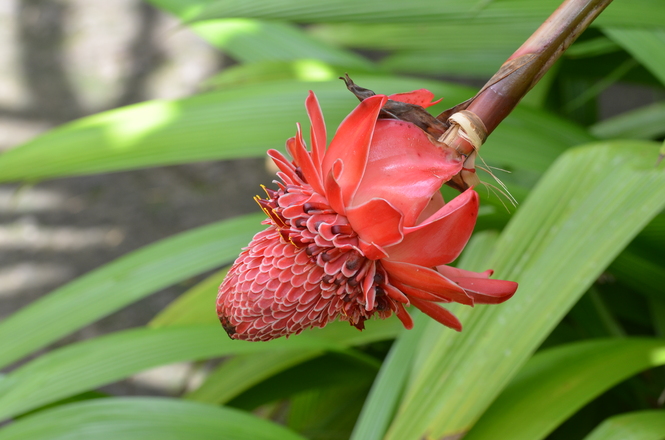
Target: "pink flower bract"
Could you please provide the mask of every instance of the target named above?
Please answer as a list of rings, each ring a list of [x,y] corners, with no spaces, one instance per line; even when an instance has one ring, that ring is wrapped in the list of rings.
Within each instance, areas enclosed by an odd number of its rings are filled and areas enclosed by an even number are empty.
[[[408,329],[414,325],[404,306],[414,306],[443,324],[459,331],[462,325],[451,313],[436,303],[456,302],[469,305],[501,303],[511,297],[518,286],[514,282],[488,279],[492,272],[475,273],[447,266],[459,255],[472,233],[478,213],[478,194],[470,188],[446,204],[438,191],[443,184],[461,171],[465,157],[435,140],[414,124],[399,120],[378,118],[382,107],[389,99],[427,107],[434,96],[427,89],[389,96],[375,95],[363,100],[341,124],[328,148],[323,116],[315,95],[311,92],[306,101],[311,127],[311,151],[306,148],[299,125],[296,136],[286,142],[292,161],[274,149],[267,152],[279,169],[278,190],[266,189],[267,199],[256,198],[267,215],[267,229],[257,234],[239,256],[219,289],[217,309],[221,321],[230,338],[253,341],[266,340],[297,333],[307,328],[324,326],[334,319],[347,320],[359,329],[364,329],[364,321],[375,315],[385,319],[394,313]]]

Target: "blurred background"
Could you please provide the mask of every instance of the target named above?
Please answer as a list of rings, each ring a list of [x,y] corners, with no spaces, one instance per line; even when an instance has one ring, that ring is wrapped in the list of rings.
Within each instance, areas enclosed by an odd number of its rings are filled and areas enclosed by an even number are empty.
[[[138,0],[103,1],[96,0],[4,0],[0,4],[0,148],[4,151],[64,122],[102,111],[151,99],[178,98],[195,94],[204,80],[231,61],[180,24],[175,19]],[[253,197],[269,177],[263,174],[263,160],[241,160],[230,162],[205,163],[37,182],[31,185],[1,185],[0,190],[0,211],[3,219],[0,228],[0,320],[32,300],[73,278],[134,249],[181,231],[256,209]],[[179,290],[177,286],[97,323],[85,330],[87,336],[143,323],[177,294]]]
[[[185,28],[174,18],[139,0],[1,0],[0,5],[0,149],[4,151],[20,144],[51,128],[74,119],[146,100],[179,98],[197,93],[203,81],[232,61]],[[244,159],[232,161],[201,163],[36,182],[30,185],[0,184],[0,320],[41,296],[84,273],[144,245],[185,230],[222,219],[257,210],[252,197],[260,191],[259,184],[273,180],[264,170],[264,159]],[[203,276],[166,289],[85,328],[62,341],[58,345],[112,331],[145,324],[159,310]],[[130,393],[137,384],[131,381],[115,387],[128,387],[121,392]]]

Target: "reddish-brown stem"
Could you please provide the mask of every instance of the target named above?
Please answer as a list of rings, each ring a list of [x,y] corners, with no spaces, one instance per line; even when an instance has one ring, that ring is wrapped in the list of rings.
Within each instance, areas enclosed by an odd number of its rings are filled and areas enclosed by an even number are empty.
[[[490,134],[546,72],[559,57],[606,7],[610,4],[612,0],[566,0],[503,65],[474,98],[441,115],[437,119],[447,119],[451,112],[466,109],[474,113],[483,121],[486,134]],[[445,142],[463,154],[470,155],[475,149],[467,140],[458,135]]]

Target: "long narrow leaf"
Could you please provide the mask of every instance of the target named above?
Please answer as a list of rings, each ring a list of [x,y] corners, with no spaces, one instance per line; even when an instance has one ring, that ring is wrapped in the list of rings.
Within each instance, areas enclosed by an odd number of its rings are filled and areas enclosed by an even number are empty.
[[[570,150],[554,164],[502,234],[492,259],[499,278],[512,279],[521,283],[516,296],[501,306],[479,306],[461,316],[466,329],[459,334],[434,327],[429,328],[435,334],[427,336],[431,344],[424,355],[426,364],[420,368],[387,435],[390,440],[420,439],[424,434],[438,438],[467,431],[576,300],[620,251],[665,204],[665,165],[654,168],[659,145],[639,142],[615,142]]]
[[[489,52],[481,51],[468,51],[462,52],[431,50],[416,50],[418,51],[398,52],[381,60],[380,66],[388,71],[406,74],[441,74],[465,76],[484,78],[491,76],[510,54],[511,50]]]
[[[628,28],[606,28],[602,30],[617,43],[623,47],[630,53],[645,67],[665,85],[665,28],[656,29]]]
[[[351,0],[309,2],[305,3],[294,0],[282,0],[278,1],[262,0],[245,1],[237,0],[233,1],[205,0],[201,1],[179,0],[182,12],[182,16],[191,21],[199,21],[230,17],[250,17],[270,19],[301,21],[389,21],[396,20],[400,21],[427,18],[427,13],[439,13],[449,17],[477,10],[484,0],[473,0],[466,2],[460,2],[456,0],[443,0],[434,4],[425,0],[415,0],[408,5],[397,2],[388,2],[377,0],[372,0],[359,3]]]
[[[262,352],[238,356],[213,372],[200,388],[185,397],[207,403],[224,403],[239,396],[244,403],[250,401],[255,402],[258,394],[262,404],[268,393],[276,399],[291,395],[297,387],[303,386],[303,378],[314,379],[316,385],[320,385],[330,381],[320,377],[321,371],[330,367],[326,364],[312,369],[305,370],[303,374],[292,374],[293,370],[302,370],[303,365],[309,361],[318,362],[317,358],[323,354],[324,346],[309,350],[302,349],[297,352]],[[368,324],[368,331],[358,332],[350,329],[347,322],[336,322],[329,324],[323,329],[314,329],[313,334],[318,338],[322,338],[328,343],[340,344],[345,347],[364,345],[377,341],[395,338],[404,329],[398,319],[388,319],[381,321],[373,321]],[[350,359],[354,358],[365,366],[370,366],[373,370],[378,368],[367,355],[347,349],[343,354]],[[353,380],[353,372],[343,379]],[[285,381],[284,376],[291,377],[290,381]],[[335,376],[335,373],[330,373],[329,376]]]
[[[621,381],[645,369],[665,364],[665,340],[641,339],[612,339],[580,342],[557,347],[537,354],[527,362],[507,388],[503,391],[466,436],[465,440],[487,440],[499,438],[509,438],[513,440],[540,440],[576,411],[592,399]]]
[[[236,59],[245,62],[274,61],[285,61],[301,59],[314,59],[335,65],[358,69],[370,70],[374,67],[371,62],[352,52],[331,46],[309,36],[301,29],[295,26],[284,23],[242,19],[223,20],[245,32],[237,32],[233,35],[210,35],[211,33],[207,28],[218,23],[206,23],[206,30],[208,35],[207,40],[215,42],[217,47],[223,47]]]
[[[179,400],[141,397],[142,398],[122,398],[100,399],[57,407],[20,420],[0,430],[0,440],[63,440],[67,439],[126,440],[220,440],[305,440],[304,438],[283,427],[241,411]]]
[[[371,62],[353,52],[338,48],[311,37],[301,29],[293,25],[285,23],[238,18],[238,19],[215,20],[194,24],[193,29],[207,41],[232,56],[235,60],[246,63],[269,61],[287,61],[303,59],[315,59],[328,63],[354,69],[371,70],[374,66]]]
[[[281,148],[287,139],[295,134],[295,123],[308,121],[303,103],[309,89],[315,90],[322,104],[331,134],[358,101],[347,91],[340,80],[333,82],[319,82],[281,81],[235,88],[175,101],[154,101],[135,105],[84,118],[62,126],[0,155],[0,181],[30,180],[69,175],[76,175],[205,160],[260,156],[269,148]],[[473,92],[466,88],[434,82],[425,82],[402,79],[364,78],[358,77],[359,83],[373,87],[382,92],[393,93],[431,86],[436,95],[446,96],[453,104],[469,97]]]
[[[263,405],[297,395],[301,393],[319,389],[342,387],[349,385],[353,388],[357,385],[367,393],[380,367],[380,362],[368,355],[363,355],[352,350],[347,350],[343,352],[327,353],[323,356],[294,366],[268,378],[232,400],[228,405],[247,410],[253,410]]]
[[[308,438],[317,440],[332,439],[347,440],[352,430],[371,382],[358,377],[358,380],[348,380],[336,386],[309,390],[291,398],[288,416],[287,426]]]
[[[322,40],[348,47],[365,49],[394,50],[408,52],[419,50],[451,52],[482,51],[489,53],[497,51],[514,51],[536,28],[537,24],[526,22],[509,23],[498,21],[490,23],[482,22],[460,23],[452,20],[444,23],[347,23],[327,23],[313,26],[310,31],[312,35]],[[463,33],[465,38],[459,38]],[[442,45],[443,40],[446,44]]]
[[[466,22],[448,21],[443,23],[409,23],[405,24],[385,23],[339,23],[318,25],[312,30],[313,35],[331,43],[348,47],[371,50],[394,51],[380,61],[381,66],[393,72],[471,75],[490,77],[508,57],[537,27],[537,23],[529,22],[506,23],[500,22]]]
[[[189,400],[213,404],[224,404],[266,379],[299,364],[321,355],[325,351],[321,350],[302,350],[296,353],[290,352],[265,352],[236,356],[232,359],[227,360],[219,367],[210,373],[200,387],[186,395],[185,398]]]
[[[650,411],[641,411],[618,415],[610,418],[605,421],[583,440],[663,440],[665,437],[665,411],[661,410],[652,410]]]
[[[630,248],[620,254],[610,267],[611,271],[619,281],[650,298],[657,300],[665,301],[665,291],[662,286],[665,286],[665,262],[656,260],[652,260],[634,252],[633,253]]]
[[[449,0],[434,2],[426,0],[417,0],[409,2],[389,2],[378,0],[365,1],[361,3],[350,0],[328,0],[304,3],[296,0],[254,0],[250,1],[238,0],[173,0],[179,5],[185,17],[192,20],[209,20],[214,18],[245,17],[287,20],[303,22],[408,22],[485,21],[502,20],[512,22],[521,22],[530,21],[541,24],[560,4],[560,0],[543,0],[536,2],[529,0],[510,0],[496,1],[476,0],[464,2]],[[615,2],[597,19],[598,25],[643,25],[660,26],[665,20],[665,6],[658,0],[633,0],[629,2]]]
[[[639,109],[624,113],[600,122],[590,127],[590,131],[596,136],[603,139],[612,138],[652,139],[661,136],[665,134],[665,102],[659,102]]]
[[[162,310],[148,323],[148,327],[157,328],[181,325],[208,324],[218,323],[219,319],[216,313],[214,304],[218,288],[222,282],[229,268],[226,268],[215,273],[191,288]]]
[[[196,23],[191,26],[193,30],[212,45],[223,50],[240,62],[250,63],[272,61],[289,61],[307,59],[315,59],[332,65],[345,66],[345,68],[368,70],[373,68],[373,63],[358,54],[327,43],[320,39],[314,38],[302,29],[294,25],[283,22],[254,20],[243,18],[214,20]],[[187,1],[159,0],[149,0],[152,4],[185,20],[189,14],[190,6]]]
[[[380,440],[385,433],[403,390],[410,368],[411,357],[415,351],[417,341],[421,335],[425,326],[424,317],[420,315],[415,318],[414,329],[410,331],[403,331],[393,345],[371,389],[351,436],[351,440]]]
[[[42,347],[94,321],[167,286],[232,260],[260,227],[260,215],[249,215],[195,229],[161,241],[133,252],[109,264],[82,276],[27,306],[0,323],[0,366],[5,366]]]
[[[344,87],[341,81],[311,83],[290,80],[243,86],[172,102],[154,101],[111,111],[72,122],[0,155],[0,181],[27,180],[102,172],[204,160],[262,156],[268,148],[280,148],[295,132],[295,122],[307,122],[304,101],[308,87],[316,92],[322,106],[330,134],[334,132],[339,123],[358,102]],[[530,183],[534,170],[538,176],[562,151],[571,146],[593,139],[578,127],[542,111],[519,107],[492,136],[481,153],[496,166],[511,166],[517,177],[523,168],[529,171],[519,178]],[[445,98],[445,105],[451,106],[472,96],[473,89],[438,82],[397,78],[359,76],[354,79],[361,85],[386,94],[412,90],[424,87]]]
[[[311,330],[289,339],[284,338],[263,343],[254,343],[229,339],[220,325],[177,326],[157,329],[129,330],[75,344],[50,352],[10,373],[5,379],[7,383],[0,398],[0,421],[4,419],[75,394],[107,384],[155,366],[190,360],[198,360],[227,355],[272,352],[278,350],[288,353],[298,353],[304,351],[341,350],[351,345],[375,341],[393,337],[400,327],[397,319],[375,322],[366,331],[361,333],[347,325],[343,326],[344,332],[340,332],[341,327]]]

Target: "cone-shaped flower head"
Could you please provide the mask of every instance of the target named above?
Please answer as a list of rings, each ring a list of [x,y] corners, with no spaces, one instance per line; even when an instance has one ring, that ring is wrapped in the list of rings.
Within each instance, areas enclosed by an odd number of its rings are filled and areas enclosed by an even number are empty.
[[[432,138],[414,124],[400,120],[378,118],[388,99],[426,107],[433,104],[431,91],[419,90],[414,92],[389,96],[377,95],[364,99],[341,124],[328,148],[324,120],[316,97],[311,91],[305,103],[311,123],[311,151],[306,148],[299,125],[296,136],[286,142],[291,161],[274,149],[267,152],[279,169],[278,190],[266,189],[267,199],[256,199],[267,215],[267,229],[257,234],[236,260],[219,290],[217,311],[224,328],[232,338],[252,341],[265,340],[298,333],[307,328],[324,326],[335,318],[345,320],[362,330],[365,320],[375,315],[385,319],[394,312],[408,329],[414,325],[404,306],[414,306],[443,324],[459,331],[462,325],[451,313],[435,303],[456,302],[471,305],[479,303],[500,303],[511,297],[517,288],[516,282],[489,279],[491,271],[476,273],[445,266],[459,255],[471,235],[478,213],[478,194],[470,188],[446,204],[439,192],[441,185],[460,172],[465,158]]]

